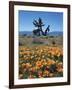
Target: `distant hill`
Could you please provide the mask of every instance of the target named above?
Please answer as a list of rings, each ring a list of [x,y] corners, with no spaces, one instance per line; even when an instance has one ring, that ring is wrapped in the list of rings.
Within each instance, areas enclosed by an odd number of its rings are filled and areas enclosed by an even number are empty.
[[[56,31],[54,32],[49,32],[49,35],[52,36],[62,36],[63,34],[63,32],[58,31],[60,32]]]
[[[62,36],[63,34],[62,30],[61,32],[59,31],[55,31],[53,32],[49,32],[48,35],[51,36]],[[25,35],[23,36],[28,35],[32,35],[34,34],[30,31],[21,31],[20,30],[19,35]]]
[[[32,32],[30,31],[21,31],[20,30],[19,35],[32,35]]]

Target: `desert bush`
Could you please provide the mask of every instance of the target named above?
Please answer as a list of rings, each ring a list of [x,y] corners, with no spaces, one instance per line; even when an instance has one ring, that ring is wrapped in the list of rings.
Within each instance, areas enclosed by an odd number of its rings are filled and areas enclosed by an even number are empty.
[[[45,39],[48,39],[48,36],[44,36]]]
[[[25,43],[21,42],[19,42],[19,46],[22,46],[27,45]]]
[[[28,34],[27,38],[31,38],[30,34],[29,36]]]
[[[20,41],[19,44],[19,46],[22,46],[23,45]]]
[[[32,36],[32,38],[35,38],[35,36]]]
[[[48,39],[48,36],[39,36],[43,39]]]
[[[54,36],[49,36],[50,38],[54,38]]]
[[[23,36],[27,36],[27,34],[23,34]]]
[[[43,44],[45,42],[40,38],[36,38],[38,37],[34,38],[33,39],[32,43],[37,44]]]
[[[55,45],[57,43],[54,41],[52,41],[52,44]]]

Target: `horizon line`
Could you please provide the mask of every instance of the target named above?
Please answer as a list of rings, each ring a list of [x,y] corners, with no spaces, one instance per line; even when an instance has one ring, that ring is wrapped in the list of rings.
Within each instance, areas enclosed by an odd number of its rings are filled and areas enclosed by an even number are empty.
[[[48,31],[51,32],[64,32],[62,31]],[[28,32],[33,32],[31,31],[25,31]],[[20,31],[18,32],[22,32],[24,31]]]

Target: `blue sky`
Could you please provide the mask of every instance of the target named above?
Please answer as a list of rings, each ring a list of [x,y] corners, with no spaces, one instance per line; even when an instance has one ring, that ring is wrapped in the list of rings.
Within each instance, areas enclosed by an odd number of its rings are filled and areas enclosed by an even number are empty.
[[[34,18],[36,20],[40,19],[38,18],[40,17],[45,25],[43,28],[44,31],[48,25],[50,25],[50,29],[51,33],[53,31],[63,31],[63,13],[59,12],[48,12],[34,11],[28,11],[20,10],[19,13],[19,17],[18,15],[19,20],[18,25],[19,23],[18,27],[19,25],[19,31],[33,31],[34,28],[35,30],[34,24],[33,26],[33,22]]]

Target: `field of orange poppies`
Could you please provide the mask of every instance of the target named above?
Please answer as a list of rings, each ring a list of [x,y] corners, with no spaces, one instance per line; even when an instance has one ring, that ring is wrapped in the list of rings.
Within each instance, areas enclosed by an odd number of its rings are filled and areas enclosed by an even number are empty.
[[[35,78],[43,78],[58,77],[62,77],[63,75],[63,52],[62,48],[55,46],[37,46],[33,47],[23,46],[19,46],[19,79],[26,79],[30,78],[28,79],[32,78],[30,79]]]

